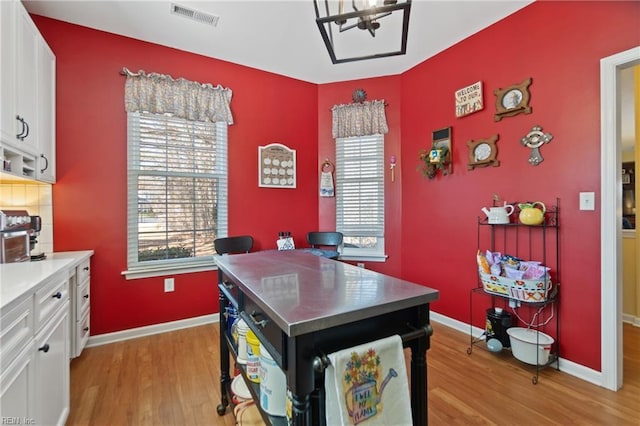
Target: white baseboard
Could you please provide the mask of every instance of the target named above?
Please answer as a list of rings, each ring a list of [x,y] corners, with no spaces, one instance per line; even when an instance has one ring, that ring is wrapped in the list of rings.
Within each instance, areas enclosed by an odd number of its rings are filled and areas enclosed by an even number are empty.
[[[622,318],[623,322],[629,323],[637,327],[640,327],[640,317],[636,317],[632,315],[623,313]]]
[[[219,321],[219,315],[218,313],[159,324],[124,330],[116,332],[97,335],[89,337],[86,347],[98,346],[102,345],[135,338],[147,336],[182,329],[217,322]]]
[[[592,369],[562,358],[559,358],[559,370],[573,376],[599,386],[603,386],[602,373]],[[430,317],[432,321],[449,327],[461,332],[468,334],[471,330],[470,325],[461,321],[456,320],[436,312],[430,311]],[[473,334],[475,338],[480,337],[483,333],[485,329],[473,326]]]
[[[447,326],[463,333],[468,334],[471,330],[470,325],[461,321],[451,318],[433,311],[431,311],[430,316],[431,320],[440,324]],[[475,338],[479,337],[483,334],[485,330],[481,328],[473,326],[473,335]]]
[[[559,358],[559,370],[568,374],[598,386],[604,387],[603,376],[601,372],[592,369],[563,358]]]

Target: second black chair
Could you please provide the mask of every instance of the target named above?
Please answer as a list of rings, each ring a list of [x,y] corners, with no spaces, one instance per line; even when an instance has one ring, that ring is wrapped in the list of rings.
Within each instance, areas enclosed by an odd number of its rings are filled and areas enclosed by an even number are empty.
[[[326,252],[325,256],[336,260],[339,256],[339,248],[342,244],[343,240],[343,234],[340,232],[309,232],[307,235],[307,241],[311,246],[313,248],[317,248],[330,247],[334,249],[330,252],[325,250]]]
[[[225,254],[248,253],[252,249],[253,245],[253,237],[246,235],[244,236],[234,236],[230,237],[218,238],[214,240],[214,246],[216,253],[220,255]]]

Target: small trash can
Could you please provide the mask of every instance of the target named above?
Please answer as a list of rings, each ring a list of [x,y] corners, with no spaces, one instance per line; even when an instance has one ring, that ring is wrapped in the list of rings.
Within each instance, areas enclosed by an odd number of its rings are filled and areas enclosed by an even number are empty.
[[[495,338],[499,340],[504,348],[510,348],[510,340],[507,331],[512,325],[512,317],[510,313],[498,308],[488,308],[486,314],[486,323],[485,327],[486,341],[492,338]]]

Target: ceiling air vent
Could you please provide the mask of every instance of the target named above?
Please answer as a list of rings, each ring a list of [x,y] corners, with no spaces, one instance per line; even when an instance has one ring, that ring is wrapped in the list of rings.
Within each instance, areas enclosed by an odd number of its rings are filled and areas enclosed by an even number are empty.
[[[220,18],[219,16],[184,7],[173,3],[171,5],[171,13],[186,17],[195,21],[211,25],[216,27]]]

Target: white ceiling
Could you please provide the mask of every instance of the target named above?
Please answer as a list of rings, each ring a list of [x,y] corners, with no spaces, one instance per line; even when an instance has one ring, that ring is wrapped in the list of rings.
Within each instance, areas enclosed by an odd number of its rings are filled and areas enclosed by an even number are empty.
[[[410,15],[408,42],[406,55],[339,64],[332,64],[315,22],[314,0],[213,0],[205,1],[107,0],[22,0],[29,12],[63,21],[203,55],[318,84],[400,74],[473,34],[528,5],[531,0],[413,0]],[[623,150],[634,147],[633,92],[632,73],[623,73],[621,90],[623,106],[622,127]],[[220,17],[216,27],[170,13],[172,3]],[[354,33],[367,39],[362,42],[369,42],[371,38],[366,32],[353,29]],[[383,20],[380,31],[394,29]]]
[[[318,84],[380,76],[400,74],[480,30],[528,5],[530,0],[441,0],[413,0],[410,15],[407,55],[332,65],[315,21],[314,0],[221,0],[197,1],[175,0],[175,4],[221,17],[216,27],[170,13],[172,1],[125,1],[119,0],[103,1],[87,0],[83,1],[55,0],[38,1],[23,0],[27,10],[31,13],[207,56]],[[354,29],[349,32],[368,38],[362,42],[368,42],[371,37],[364,31]],[[380,31],[393,29],[383,21]]]

